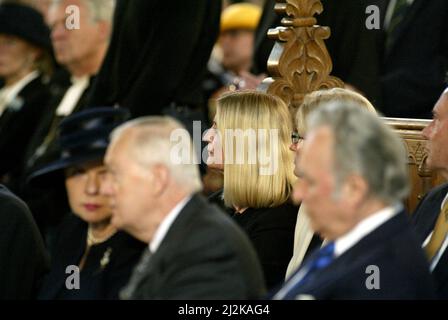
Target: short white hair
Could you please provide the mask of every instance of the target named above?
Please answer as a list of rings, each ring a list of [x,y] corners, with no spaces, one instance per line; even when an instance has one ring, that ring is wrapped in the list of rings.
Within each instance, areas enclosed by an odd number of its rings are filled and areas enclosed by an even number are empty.
[[[144,167],[148,167],[155,164],[163,164],[170,170],[172,177],[178,185],[190,192],[194,193],[202,191],[202,183],[200,177],[199,169],[194,147],[191,137],[183,125],[173,118],[166,116],[146,116],[129,121],[118,127],[111,133],[111,145],[129,130],[136,130],[135,136],[129,146],[129,152],[131,152],[135,161]],[[173,161],[172,153],[174,143],[172,137],[173,133],[181,131],[186,138],[175,142],[177,148],[189,151],[190,161]]]
[[[334,172],[337,185],[336,189],[340,190],[344,181],[350,174],[355,173],[363,177],[369,186],[369,193],[387,204],[393,204],[405,198],[409,192],[409,177],[407,163],[407,155],[404,143],[378,116],[362,108],[355,103],[330,102],[323,105],[310,114],[308,123],[311,129],[324,126],[331,129],[334,140]]]

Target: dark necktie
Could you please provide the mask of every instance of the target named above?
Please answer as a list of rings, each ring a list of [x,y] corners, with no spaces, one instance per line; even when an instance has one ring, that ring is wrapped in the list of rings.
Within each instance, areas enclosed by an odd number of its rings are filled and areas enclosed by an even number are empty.
[[[128,283],[120,292],[120,299],[125,300],[129,300],[133,299],[136,290],[141,282],[145,276],[147,272],[148,266],[150,262],[152,255],[151,251],[147,248],[142,255],[139,264],[136,266]]]
[[[389,25],[387,29],[387,36],[386,49],[389,50],[395,40],[396,36],[396,32],[400,24],[403,20],[408,11],[408,10],[410,6],[408,2],[408,0],[397,0],[395,4],[392,16]]]
[[[316,272],[323,269],[329,265],[333,261],[334,257],[334,252],[335,246],[334,242],[330,242],[325,246],[320,249],[315,256],[311,256],[309,261],[306,262],[303,268],[299,269],[299,271],[283,286],[286,290],[285,292],[279,291],[274,297],[274,299],[291,300],[296,298],[301,289],[310,279]]]

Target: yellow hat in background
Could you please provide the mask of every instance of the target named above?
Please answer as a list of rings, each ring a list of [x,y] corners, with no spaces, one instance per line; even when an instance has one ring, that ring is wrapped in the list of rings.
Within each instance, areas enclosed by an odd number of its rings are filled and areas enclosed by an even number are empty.
[[[221,32],[222,32],[234,29],[244,29],[255,30],[261,17],[262,11],[260,7],[254,4],[246,3],[237,3],[229,6],[223,10],[221,17]]]

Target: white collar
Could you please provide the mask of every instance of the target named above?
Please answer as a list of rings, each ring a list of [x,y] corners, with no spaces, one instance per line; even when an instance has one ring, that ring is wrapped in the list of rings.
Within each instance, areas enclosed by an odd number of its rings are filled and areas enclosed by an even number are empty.
[[[401,209],[401,205],[396,206],[392,206],[386,207],[379,211],[369,216],[361,221],[350,231],[341,237],[335,240],[335,258],[341,255],[378,227],[390,219],[397,214]]]
[[[5,107],[12,101],[13,101],[22,90],[28,84],[39,76],[39,72],[37,71],[32,71],[32,72],[28,74],[20,80],[14,84],[12,85],[3,87],[0,91],[1,92],[5,102],[4,108]],[[1,111],[0,114],[2,113]]]
[[[441,204],[441,209],[442,209],[448,200],[448,192]]]
[[[158,248],[165,237],[171,226],[181,211],[190,200],[192,197],[192,195],[189,195],[179,202],[170,212],[163,220],[157,229],[152,240],[149,245],[149,250],[154,254]]]

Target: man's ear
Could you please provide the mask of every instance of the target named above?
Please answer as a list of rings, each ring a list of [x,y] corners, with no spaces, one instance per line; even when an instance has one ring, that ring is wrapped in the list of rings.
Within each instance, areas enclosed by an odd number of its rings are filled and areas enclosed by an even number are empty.
[[[364,178],[357,174],[352,174],[347,177],[343,187],[344,199],[346,199],[347,204],[353,208],[359,207],[365,198],[368,192],[368,185]]]
[[[151,172],[153,176],[153,190],[154,194],[159,195],[163,193],[166,189],[169,183],[170,175],[170,173],[168,169],[165,165],[160,164],[152,165]]]
[[[109,22],[101,20],[103,21],[97,21],[101,37],[102,40],[105,41],[109,41],[112,31],[112,24]]]

